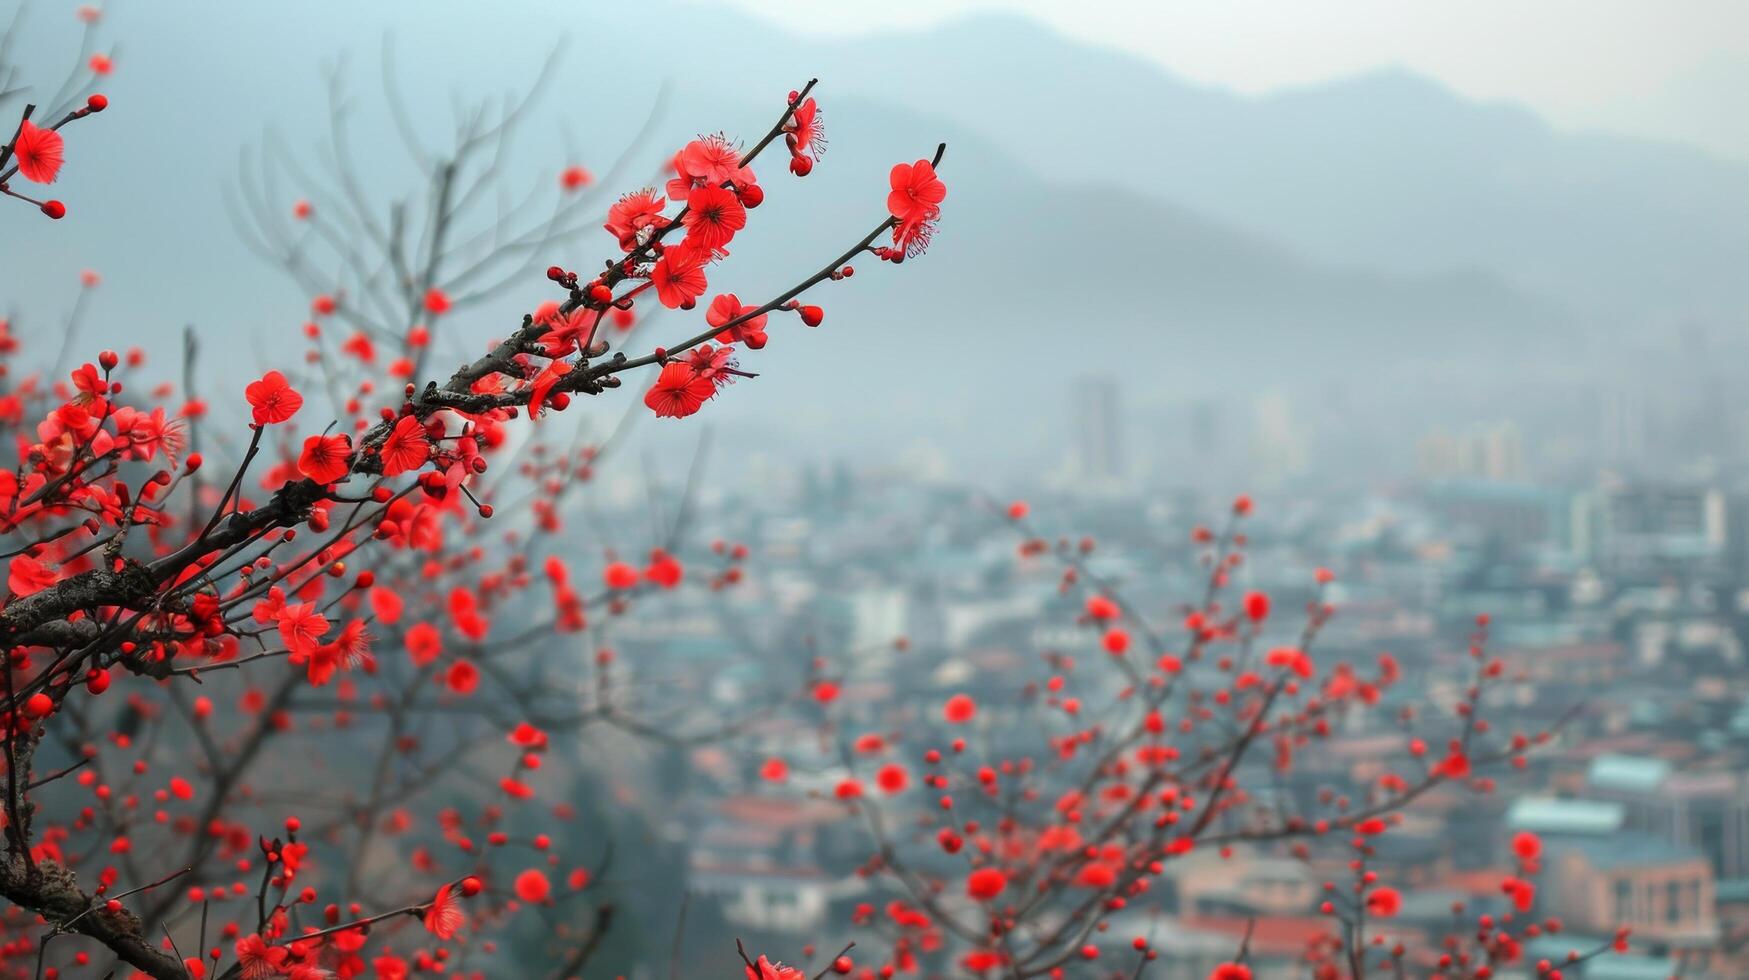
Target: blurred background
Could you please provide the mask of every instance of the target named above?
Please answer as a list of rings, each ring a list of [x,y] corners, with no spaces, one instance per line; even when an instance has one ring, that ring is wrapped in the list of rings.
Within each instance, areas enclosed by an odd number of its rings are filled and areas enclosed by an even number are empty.
[[[342,72],[349,137],[367,186],[401,194],[412,170],[382,98],[385,42],[413,127],[431,142],[454,131],[456,108],[527,91],[556,47],[560,56],[514,152],[517,190],[571,162],[604,174],[659,112],[604,199],[649,181],[674,145],[703,131],[758,136],[774,100],[816,75],[831,148],[806,185],[767,180],[797,203],[764,211],[764,236],[724,271],[744,293],[780,289],[878,215],[887,167],[951,143],[943,169],[953,195],[938,247],[893,282],[834,289],[820,336],[785,334],[758,358],[764,377],[712,406],[722,439],[717,472],[743,486],[741,468],[839,460],[860,468],[903,461],[907,473],[1121,485],[1372,486],[1419,477],[1477,476],[1540,484],[1587,482],[1606,470],[1721,477],[1737,463],[1746,403],[1733,375],[1749,284],[1749,125],[1732,106],[1747,74],[1742,8],[1731,4],[1451,4],[1410,12],[1390,3],[1134,5],[889,4],[846,12],[810,4],[650,4],[632,22],[586,4],[420,7],[313,2],[298,9],[222,4],[112,7],[117,109],[67,166],[96,222],[71,222],[43,245],[8,244],[9,301],[41,318],[72,302],[74,266],[104,274],[103,311],[148,342],[175,338],[186,322],[236,338],[240,371],[270,358],[307,301],[243,247],[226,210],[244,151],[299,155],[310,173],[331,139],[326,69]],[[28,8],[24,76],[58,77],[79,26],[48,3]],[[538,280],[469,315],[483,338],[542,295]],[[591,230],[540,261],[582,262],[604,239]],[[1109,431],[1114,450],[1098,461],[1076,457],[1090,426]],[[275,208],[311,192],[284,178]]]
[[[750,586],[707,618],[678,609],[620,643],[709,667],[703,708],[803,675],[817,652],[865,651],[854,677],[867,704],[931,700],[1030,657],[1055,591],[1052,576],[1021,573],[988,502],[1026,497],[1049,533],[1100,535],[1110,572],[1163,609],[1193,585],[1187,531],[1242,491],[1258,498],[1254,582],[1289,594],[1315,564],[1336,567],[1343,585],[1338,649],[1399,652],[1438,685],[1475,612],[1492,612],[1498,642],[1527,668],[1514,709],[1541,720],[1583,704],[1579,737],[1535,765],[1496,808],[1428,817],[1424,904],[1437,911],[1465,887],[1466,863],[1518,828],[1573,836],[1597,875],[1576,888],[1631,896],[1578,928],[1631,919],[1663,952],[1690,950],[1732,976],[1749,900],[1749,704],[1742,649],[1749,627],[1749,183],[1749,7],[1734,2],[1118,2],[659,3],[367,4],[321,0],[291,5],[118,2],[106,8],[112,111],[68,140],[68,217],[46,234],[0,237],[0,308],[23,336],[62,330],[77,305],[86,337],[174,351],[191,325],[207,362],[240,379],[300,356],[313,285],[347,278],[344,254],[293,277],[260,247],[259,219],[325,190],[385,202],[429,193],[410,146],[443,146],[474,106],[535,93],[483,211],[567,207],[561,173],[587,167],[593,217],[515,257],[529,273],[458,308],[430,362],[442,373],[551,295],[541,268],[588,268],[614,248],[598,219],[619,192],[660,183],[667,156],[700,133],[756,140],[792,90],[814,76],[831,146],[804,182],[768,166],[766,202],[712,282],[753,301],[781,291],[881,220],[888,168],[946,144],[943,227],[925,256],[822,288],[817,331],[784,320],[738,382],[688,425],[633,417],[640,462],[602,473],[577,546],[628,545],[657,497],[682,483],[708,430],[695,518],[702,533],[750,542]],[[827,943],[864,851],[800,798],[780,806],[732,761],[797,737],[775,725],[747,751],[637,749],[597,767],[663,848],[647,873],[686,883],[701,946],[733,934]],[[1227,950],[1247,908],[1292,924],[1303,911],[1258,900],[1252,879],[1195,880],[1181,889],[1182,949]],[[15,56],[27,76],[60,78],[80,33],[65,4],[27,6]],[[339,149],[352,161],[356,189],[313,179]],[[621,425],[620,405],[573,407],[597,435]],[[674,911],[654,903],[641,941],[665,944]],[[659,313],[649,328],[684,337],[688,321]]]

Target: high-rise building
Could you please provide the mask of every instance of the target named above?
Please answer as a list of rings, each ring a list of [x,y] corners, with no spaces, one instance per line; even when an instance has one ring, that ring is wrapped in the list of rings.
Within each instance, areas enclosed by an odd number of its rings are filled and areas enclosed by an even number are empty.
[[[1602,452],[1605,460],[1612,464],[1632,463],[1644,459],[1652,443],[1652,428],[1647,400],[1642,392],[1626,388],[1605,390],[1601,394],[1598,419]]]
[[[1196,459],[1205,460],[1216,458],[1223,452],[1222,439],[1222,420],[1220,406],[1211,399],[1203,399],[1192,404],[1189,409],[1189,443],[1191,451]]]
[[[1266,486],[1304,474],[1310,462],[1309,431],[1299,419],[1288,396],[1279,392],[1269,392],[1258,397],[1253,404],[1253,424],[1250,448],[1254,479]]]
[[[1524,474],[1522,440],[1517,427],[1511,421],[1479,427],[1455,434],[1437,430],[1422,436],[1417,442],[1417,471],[1422,478],[1431,480],[1474,479],[1509,482],[1521,480]]]
[[[1694,568],[1725,559],[1730,541],[1728,518],[1730,511],[1726,494],[1712,485],[1681,482],[1634,482],[1603,486],[1593,493],[1596,499],[1588,511],[1594,524],[1590,537],[1597,553],[1593,557],[1605,566],[1621,573],[1675,566]]]
[[[1075,461],[1082,477],[1098,480],[1120,480],[1127,474],[1122,425],[1121,396],[1116,379],[1106,374],[1078,378],[1072,388],[1072,418]]]

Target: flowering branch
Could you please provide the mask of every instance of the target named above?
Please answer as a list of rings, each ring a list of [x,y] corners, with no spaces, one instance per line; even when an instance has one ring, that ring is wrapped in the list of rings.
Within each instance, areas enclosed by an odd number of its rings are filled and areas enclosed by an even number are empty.
[[[781,138],[794,175],[807,175],[824,145],[812,83],[789,95],[778,121],[748,153],[719,136],[692,141],[676,158],[672,215],[652,190],[628,195],[611,208],[606,226],[622,253],[590,280],[554,266],[547,277],[566,291],[440,383],[410,384],[432,342],[427,323],[451,311],[444,241],[476,188],[463,173],[468,155],[509,130],[520,109],[488,129],[463,131],[456,156],[431,162],[434,208],[418,260],[404,246],[405,212],[393,211],[383,236],[366,210],[352,206],[353,219],[401,276],[407,319],[374,336],[407,352],[391,369],[393,402],[368,415],[378,394],[374,346],[343,292],[317,296],[306,332],[338,418],[297,445],[284,428],[306,406],[296,381],[272,369],[246,387],[250,433],[232,468],[213,479],[192,434],[208,412],[193,390],[194,344],[184,347],[185,405],[176,414],[128,402],[121,378],[144,354],[105,351],[50,390],[29,388],[30,405],[42,410],[12,474],[0,474],[0,513],[12,545],[0,640],[11,655],[5,706],[9,864],[0,871],[0,893],[19,909],[98,939],[120,960],[155,978],[309,973],[356,959],[346,944],[372,927],[416,918],[438,938],[556,900],[546,871],[532,866],[516,876],[513,899],[479,887],[486,863],[466,826],[497,848],[513,843],[557,859],[548,834],[514,838],[497,827],[500,807],[444,822],[443,840],[477,862],[477,873],[442,886],[431,900],[379,913],[328,914],[325,927],[299,926],[297,910],[318,897],[307,868],[343,834],[357,855],[386,835],[397,810],[452,774],[470,775],[487,746],[509,743],[515,756],[498,781],[506,805],[532,799],[550,733],[601,724],[640,738],[684,745],[735,735],[751,717],[688,733],[636,716],[617,694],[609,651],[596,655],[594,702],[571,712],[542,709],[542,684],[518,684],[497,660],[551,632],[583,632],[591,609],[616,617],[643,594],[676,588],[684,577],[677,518],[642,569],[613,557],[595,593],[576,587],[564,556],[530,554],[538,533],[556,529],[558,497],[602,458],[592,450],[562,458],[498,454],[510,422],[565,410],[573,395],[603,395],[637,367],[663,368],[644,402],[660,416],[690,415],[731,379],[753,377],[732,362],[735,351],[763,349],[768,316],[791,311],[811,327],[824,315],[798,299],[813,287],[853,275],[848,263],[863,252],[896,264],[915,252],[938,218],[945,191],[929,159],[894,168],[885,219],[841,256],[769,302],[749,308],[727,293],[710,301],[705,330],[678,347],[629,358],[608,337],[643,299],[680,312],[695,309],[710,269],[765,196],[750,167]],[[162,806],[192,805],[170,825],[187,891],[154,893],[140,916],[93,911],[68,870],[84,859],[69,843],[107,844],[128,875],[137,869],[133,837],[160,833],[111,800],[116,777],[99,759],[139,751],[121,793],[148,774],[165,710],[197,751],[199,785],[179,775],[151,790]],[[277,782],[295,717],[332,715],[336,730],[367,714],[387,725],[367,794],[343,802],[313,836],[288,817],[284,837],[255,837],[248,828],[265,819],[262,781]],[[441,562],[443,533],[480,536],[496,493],[479,481],[494,468],[519,471],[541,488],[498,549],[460,548]],[[441,763],[403,763],[419,745],[420,718],[438,710],[476,718],[505,737],[460,743]],[[119,722],[154,733],[140,748],[127,738],[101,747],[91,723],[116,670],[162,683],[132,690]],[[535,563],[552,591],[553,615],[489,644],[490,617],[529,581]],[[252,720],[228,735],[212,729],[212,699],[183,693],[276,668],[285,672],[243,698]],[[214,899],[251,894],[254,907],[229,960],[207,944],[205,916]],[[21,128],[7,150],[25,177],[60,154],[59,127]],[[88,818],[39,817],[35,791],[102,792]],[[736,583],[745,549],[717,547],[708,586]],[[202,908],[196,958],[177,953],[178,909]],[[83,757],[38,780],[30,777],[44,740]],[[613,905],[595,902],[596,929],[569,954],[580,965],[599,944]],[[317,323],[333,316],[362,329],[332,354]],[[348,859],[336,899],[369,893],[362,860]],[[322,213],[299,204],[292,211],[324,237],[337,232]],[[493,705],[460,707],[483,681],[497,690]],[[583,894],[591,876],[582,866],[565,878],[570,894]],[[410,668],[380,659],[383,645],[405,648]],[[413,608],[427,601],[448,612],[436,622]],[[342,198],[358,203],[351,175],[341,172]],[[380,691],[362,702],[354,688],[368,678]],[[61,124],[101,109],[91,102]],[[308,692],[334,684],[332,700]]]

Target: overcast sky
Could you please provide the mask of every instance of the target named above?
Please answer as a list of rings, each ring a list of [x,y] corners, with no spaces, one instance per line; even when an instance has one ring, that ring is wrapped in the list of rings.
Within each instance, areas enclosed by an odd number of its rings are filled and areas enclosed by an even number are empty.
[[[1075,0],[846,0],[728,0],[732,4],[803,32],[842,33],[920,26],[981,9],[1022,12],[1071,35],[1150,57],[1181,76],[1246,92],[1263,92],[1389,66],[1409,67],[1474,98],[1520,102],[1560,125],[1680,140],[1749,160],[1749,113],[1743,112],[1743,93],[1749,90],[1749,0]]]

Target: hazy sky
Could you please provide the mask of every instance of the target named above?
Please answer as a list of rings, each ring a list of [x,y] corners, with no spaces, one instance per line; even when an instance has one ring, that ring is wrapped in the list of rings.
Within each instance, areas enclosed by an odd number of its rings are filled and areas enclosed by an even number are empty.
[[[1519,101],[1559,124],[1685,141],[1749,159],[1749,114],[1741,110],[1741,95],[1749,86],[1749,0],[1078,0],[1072,4],[1056,0],[729,0],[732,4],[802,31],[837,33],[919,26],[981,9],[1022,12],[1069,34],[1153,58],[1182,76],[1247,92],[1263,92],[1392,65],[1409,67],[1474,98]]]

